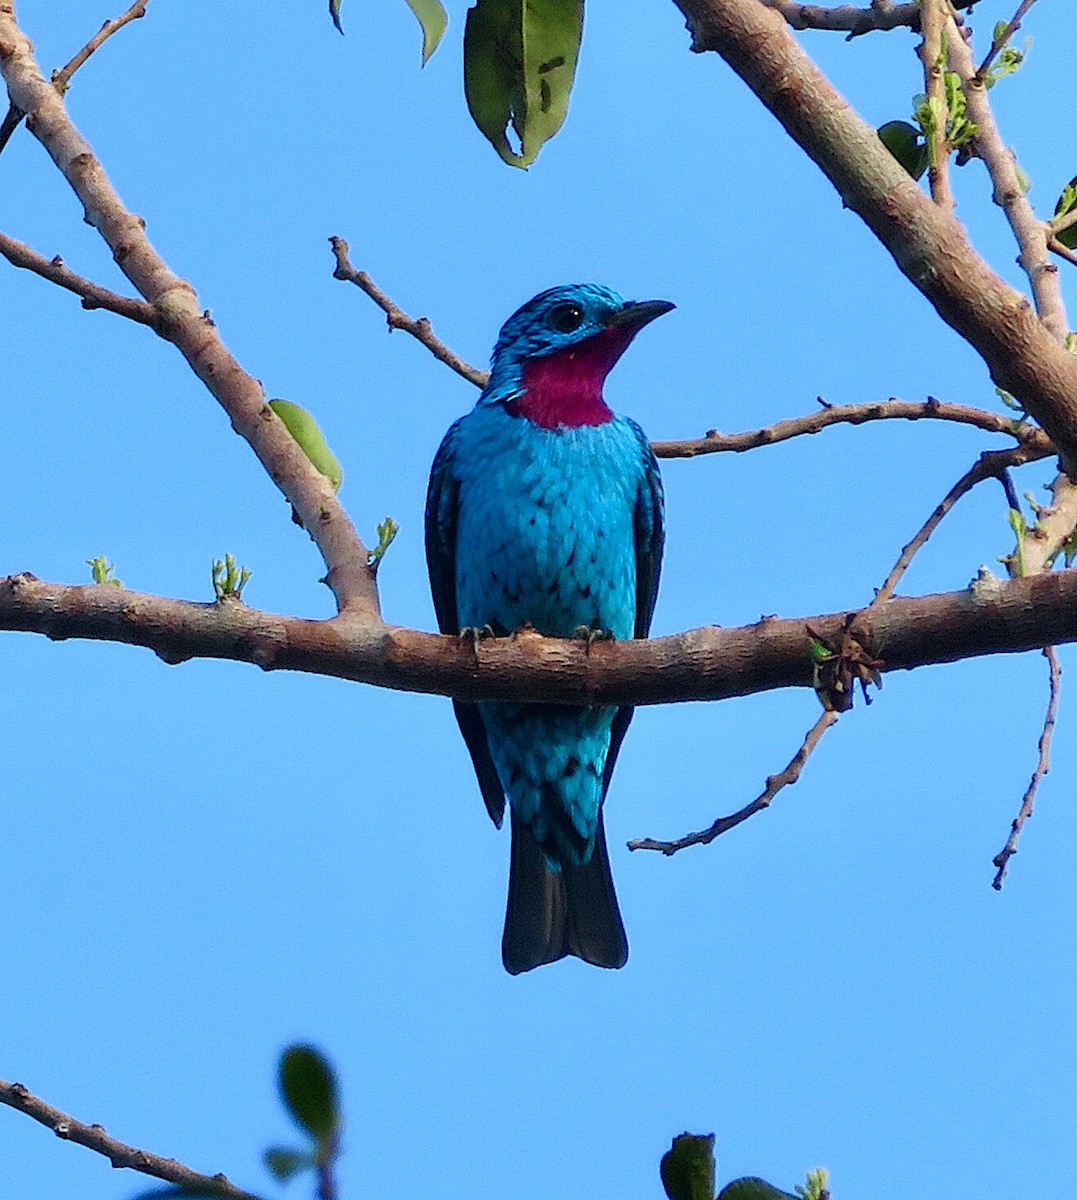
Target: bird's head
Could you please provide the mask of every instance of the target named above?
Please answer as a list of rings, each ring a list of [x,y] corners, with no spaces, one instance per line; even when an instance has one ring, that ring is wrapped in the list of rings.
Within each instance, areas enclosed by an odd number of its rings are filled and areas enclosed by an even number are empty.
[[[503,403],[512,414],[530,419],[544,428],[574,427],[603,424],[613,416],[602,398],[602,386],[607,375],[637,333],[646,324],[675,307],[669,301],[628,301],[611,289],[595,284],[563,285],[540,293],[514,313],[503,326],[493,352],[491,376],[480,403]]]

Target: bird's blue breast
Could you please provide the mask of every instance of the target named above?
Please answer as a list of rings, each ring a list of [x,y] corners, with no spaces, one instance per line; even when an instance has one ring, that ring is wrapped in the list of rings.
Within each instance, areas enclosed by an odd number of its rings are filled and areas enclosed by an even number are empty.
[[[491,627],[506,634],[528,623],[550,636],[572,636],[581,626],[611,632],[620,639],[634,636],[636,581],[633,515],[645,468],[637,427],[617,416],[601,426],[551,430],[541,429],[525,418],[510,415],[499,405],[480,405],[458,424],[453,465],[459,485],[459,519],[456,544],[456,594],[460,627]]]
[[[460,628],[491,628],[506,635],[528,623],[545,635],[571,637],[582,627],[608,632],[621,639],[634,637],[637,595],[634,514],[646,471],[646,448],[637,426],[617,416],[602,425],[548,430],[507,412],[502,404],[479,404],[453,431],[453,472],[459,489],[455,573],[457,611]],[[570,708],[551,704],[480,703],[491,756],[514,811],[532,830],[552,866],[589,861],[597,830],[615,707]]]

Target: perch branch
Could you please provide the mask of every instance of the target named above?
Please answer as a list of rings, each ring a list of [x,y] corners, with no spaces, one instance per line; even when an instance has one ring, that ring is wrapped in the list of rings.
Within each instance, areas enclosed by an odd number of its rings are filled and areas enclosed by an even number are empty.
[[[932,196],[936,203],[952,212],[954,203],[949,174],[950,143],[947,137],[947,106],[944,82],[944,61],[943,47],[945,22],[943,4],[949,12],[949,0],[923,0],[921,7],[921,21],[923,36],[919,49],[925,80],[925,91],[934,114],[928,137],[930,155],[929,184]]]
[[[0,254],[14,266],[29,270],[47,280],[74,293],[82,298],[82,306],[87,309],[106,309],[139,323],[156,329],[158,321],[155,308],[143,300],[120,295],[77,274],[68,267],[59,256],[49,260],[30,247],[0,232]]]
[[[204,1175],[175,1160],[130,1146],[112,1137],[99,1125],[88,1125],[50,1105],[33,1094],[24,1085],[0,1080],[0,1102],[28,1116],[48,1128],[58,1137],[85,1147],[108,1159],[113,1168],[127,1168],[191,1190],[217,1195],[227,1200],[260,1200],[257,1196],[234,1185],[222,1173],[212,1176]]]
[[[678,839],[666,841],[648,837],[630,840],[627,844],[629,850],[653,850],[669,856],[689,846],[707,844],[768,806],[779,791],[797,781],[809,757],[826,731],[837,722],[839,714],[832,710],[824,710],[808,733],[794,757],[781,772],[766,779],[764,791],[755,799],[735,813],[719,818],[706,830],[690,833]]]
[[[1049,663],[1049,701],[1038,746],[1039,754],[1038,762],[1022,800],[1018,814],[1012,823],[1010,834],[1003,849],[992,861],[997,870],[992,885],[995,890],[1001,890],[1010,860],[1017,852],[1019,839],[1025,823],[1033,813],[1035,798],[1041,781],[1050,770],[1050,747],[1056,721],[1061,687],[1061,669],[1056,650],[1052,645],[1042,650]]]
[[[979,579],[961,591],[918,597],[900,597],[860,610],[841,612],[793,619],[765,618],[753,625],[732,629],[705,627],[666,637],[584,644],[574,639],[545,638],[527,629],[512,637],[484,639],[476,648],[469,640],[342,618],[315,621],[260,612],[241,604],[199,604],[138,593],[109,585],[73,586],[40,581],[27,574],[0,579],[0,629],[41,633],[53,639],[80,638],[145,646],[170,664],[196,657],[251,662],[267,670],[287,669],[342,678],[392,689],[446,695],[469,701],[488,699],[577,704],[652,704],[728,698],[786,687],[812,687],[813,668],[805,626],[810,625],[828,643],[837,645],[848,631],[890,671],[1077,641],[1077,572],[1076,568],[1011,580]]]
[[[17,25],[13,0],[0,0],[0,69],[13,102],[28,115],[28,128],[41,142],[82,203],[85,220],[103,236],[121,270],[157,314],[157,332],[179,349],[197,376],[225,409],[236,431],[246,439],[319,548],[328,569],[326,580],[334,592],[339,611],[364,620],[380,622],[377,591],[367,552],[327,479],[319,473],[266,403],[260,383],[246,373],[224,343],[209,316],[202,312],[192,285],[172,272],[148,239],[143,221],[125,207],[90,147],[72,123],[57,89],[44,78],[32,54],[32,45]]]
[[[403,330],[418,340],[439,360],[465,379],[480,388],[484,387],[489,374],[469,364],[455,353],[434,334],[428,318],[413,318],[396,305],[372,280],[367,273],[356,270],[349,260],[349,245],[343,238],[334,235],[329,239],[336,261],[334,278],[355,284],[385,313],[389,328]]]

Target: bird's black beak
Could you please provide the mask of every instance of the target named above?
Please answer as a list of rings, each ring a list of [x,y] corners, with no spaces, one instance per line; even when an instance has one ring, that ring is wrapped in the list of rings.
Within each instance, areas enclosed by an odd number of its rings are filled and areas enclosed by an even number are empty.
[[[652,300],[648,301],[629,301],[621,309],[608,318],[607,325],[625,327],[635,332],[658,317],[672,310],[676,307],[672,302],[661,300]]]

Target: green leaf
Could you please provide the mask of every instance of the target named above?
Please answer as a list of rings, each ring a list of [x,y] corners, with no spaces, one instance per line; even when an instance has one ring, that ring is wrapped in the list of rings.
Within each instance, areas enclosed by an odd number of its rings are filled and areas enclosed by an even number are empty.
[[[929,164],[929,148],[921,138],[920,131],[908,122],[897,120],[886,123],[878,128],[877,133],[880,139],[900,165],[916,180],[923,175]]]
[[[424,66],[437,48],[445,32],[448,22],[448,16],[440,0],[405,0],[422,28],[423,36],[422,60]]]
[[[286,1183],[302,1170],[313,1168],[317,1164],[316,1156],[305,1150],[278,1146],[268,1148],[264,1153],[264,1159],[267,1169],[279,1183]]]
[[[667,1196],[671,1200],[714,1200],[716,1171],[714,1151],[715,1134],[697,1135],[684,1133],[674,1138],[670,1149],[663,1157],[660,1163],[660,1177]]]
[[[329,12],[334,24],[339,32],[343,34],[343,30],[340,17],[341,6],[342,0],[329,0]]]
[[[523,168],[532,165],[543,145],[560,129],[566,117],[582,34],[583,0],[479,0],[467,13],[464,37],[464,77],[466,100],[476,125],[507,164]],[[512,129],[518,148],[509,143],[508,131]]]
[[[334,1136],[339,1124],[338,1098],[335,1077],[327,1060],[317,1049],[308,1045],[295,1045],[285,1050],[281,1057],[279,1080],[282,1099],[290,1114],[299,1126],[307,1131],[322,1145]]]
[[[1074,178],[1064,189],[1056,205],[1054,218],[1065,216],[1077,208],[1077,178]],[[1077,249],[1077,225],[1070,225],[1069,227],[1055,234],[1056,239],[1070,249]]]
[[[724,1188],[719,1195],[718,1200],[797,1200],[797,1196],[776,1188],[760,1177],[743,1177],[733,1181]]]
[[[268,402],[270,407],[283,422],[293,437],[318,471],[330,481],[335,491],[339,490],[343,476],[342,465],[330,449],[322,432],[313,416],[299,405],[282,399],[273,399]]]

